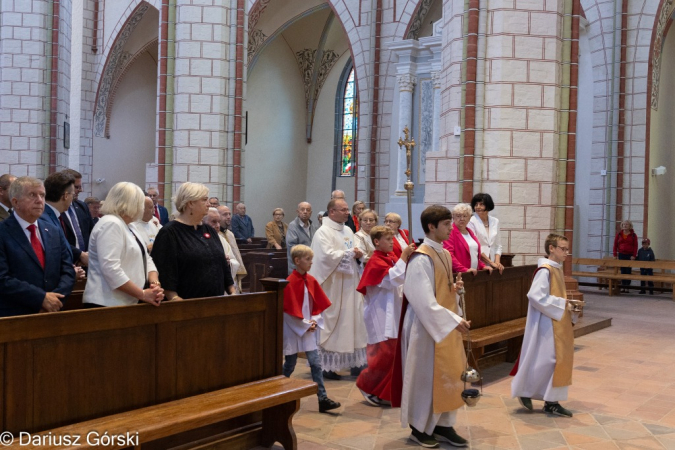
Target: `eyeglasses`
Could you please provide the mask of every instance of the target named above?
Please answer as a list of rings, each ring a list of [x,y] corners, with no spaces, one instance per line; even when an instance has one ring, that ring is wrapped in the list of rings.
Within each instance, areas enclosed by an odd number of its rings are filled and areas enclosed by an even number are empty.
[[[452,217],[459,219],[464,219],[469,218],[472,216],[469,214],[456,214]]]
[[[569,253],[569,247],[564,247],[556,246],[556,248],[558,248],[562,250],[562,251],[567,253],[568,251]]]

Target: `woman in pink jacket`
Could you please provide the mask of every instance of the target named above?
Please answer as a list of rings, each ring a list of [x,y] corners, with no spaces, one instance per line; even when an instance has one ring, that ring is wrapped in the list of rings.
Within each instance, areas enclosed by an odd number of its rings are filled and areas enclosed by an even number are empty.
[[[484,264],[479,257],[481,250],[478,240],[472,231],[467,227],[472,215],[472,210],[470,205],[465,203],[460,203],[454,207],[452,211],[453,219],[453,227],[449,239],[443,243],[444,248],[450,252],[452,257],[452,272],[471,272],[475,275],[478,270],[487,269],[491,274],[492,268]]]

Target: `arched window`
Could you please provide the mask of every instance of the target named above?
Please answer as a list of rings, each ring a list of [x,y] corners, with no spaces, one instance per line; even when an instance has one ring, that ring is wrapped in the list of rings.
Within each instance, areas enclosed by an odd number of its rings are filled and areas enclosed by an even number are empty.
[[[357,138],[358,118],[358,100],[356,90],[354,69],[351,60],[349,60],[343,71],[338,88],[336,103],[336,143],[335,147],[336,161],[336,176],[343,177],[355,176],[355,143]]]

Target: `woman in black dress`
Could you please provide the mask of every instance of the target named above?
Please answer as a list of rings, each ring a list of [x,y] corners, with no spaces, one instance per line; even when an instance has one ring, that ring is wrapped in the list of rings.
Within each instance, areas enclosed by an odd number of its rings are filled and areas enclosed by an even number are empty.
[[[216,230],[208,225],[202,224],[202,219],[208,212],[208,188],[202,184],[186,182],[178,190],[173,200],[179,213],[177,217],[162,228],[157,235],[152,251],[152,257],[157,267],[166,298],[172,300],[219,296],[235,293],[234,281]]]

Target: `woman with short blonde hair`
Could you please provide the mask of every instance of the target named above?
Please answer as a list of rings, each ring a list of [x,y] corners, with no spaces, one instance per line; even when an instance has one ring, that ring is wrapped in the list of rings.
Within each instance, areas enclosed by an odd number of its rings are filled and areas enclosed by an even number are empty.
[[[204,184],[187,182],[180,186],[174,198],[174,202],[179,213],[177,217],[161,228],[156,237],[152,252],[159,270],[160,278],[169,300],[221,296],[225,293],[234,294],[235,288],[232,274],[225,255],[225,251],[218,236],[218,231],[207,224],[202,223],[202,219],[207,215],[209,208],[209,190]]]
[[[400,229],[402,222],[401,216],[393,211],[385,215],[384,220],[384,225],[391,229],[394,233],[394,245],[393,252],[398,260],[402,253],[404,248],[410,245],[409,232],[408,230]]]
[[[173,199],[176,208],[179,213],[184,213],[187,206],[192,202],[196,202],[206,196],[208,201],[208,196],[209,190],[205,185],[198,183],[186,182],[181,185]],[[198,219],[201,221],[205,213]]]
[[[452,259],[452,272],[470,272],[476,275],[478,270],[486,269],[491,273],[493,268],[484,264],[480,257],[481,251],[481,247],[479,242],[472,230],[467,227],[472,215],[472,209],[470,205],[465,203],[460,203],[452,209],[453,224],[451,233],[448,240],[443,243],[443,247],[450,252]]]
[[[103,209],[104,215],[96,224],[91,234],[89,244],[89,266],[88,278],[83,296],[83,302],[86,308],[137,304],[139,300],[158,306],[165,295],[158,279],[158,272],[153,260],[147,253],[145,246],[128,226],[143,215],[145,197],[141,188],[131,182],[121,182],[113,186],[106,198]]]
[[[362,250],[364,256],[361,260],[360,268],[363,269],[375,250],[370,234],[371,229],[378,224],[378,216],[376,212],[370,209],[363,210],[358,218],[361,227],[354,237],[355,237],[354,242],[356,247]]]
[[[633,229],[633,223],[629,220],[623,220],[620,225],[620,229],[615,237],[613,249],[614,257],[620,260],[635,260],[637,256],[637,252],[639,248],[637,237]],[[628,287],[632,284],[631,280],[621,280],[622,287],[621,292],[624,293],[629,293]],[[633,270],[629,267],[622,267],[620,270],[622,274],[630,275]]]

